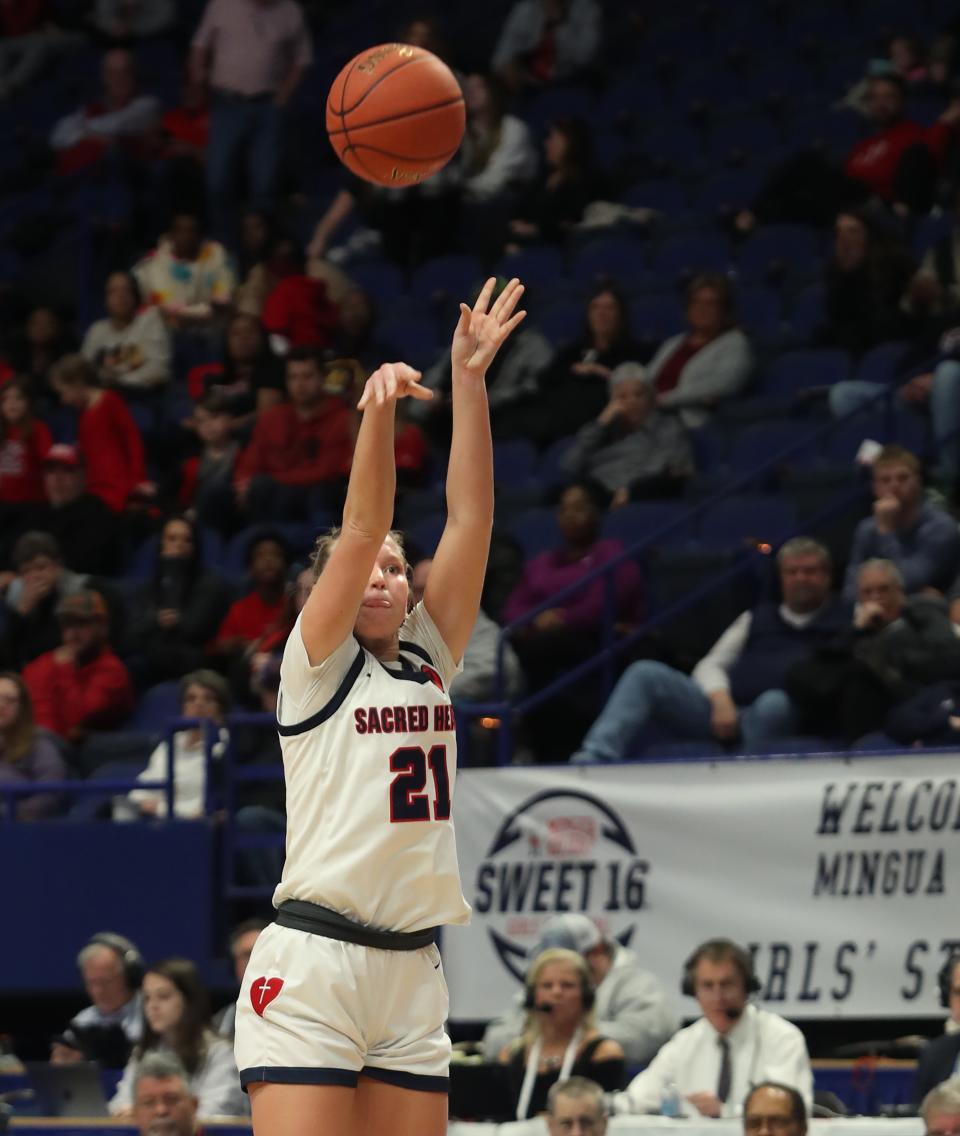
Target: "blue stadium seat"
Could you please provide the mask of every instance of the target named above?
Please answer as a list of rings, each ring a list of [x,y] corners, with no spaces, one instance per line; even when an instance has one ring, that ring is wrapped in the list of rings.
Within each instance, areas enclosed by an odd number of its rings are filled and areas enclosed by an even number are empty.
[[[563,464],[563,460],[567,451],[574,440],[573,436],[567,436],[556,440],[548,446],[541,456],[537,476],[539,481],[545,490],[563,484],[573,476],[568,472]]]
[[[435,552],[446,522],[446,513],[437,511],[424,517],[407,527],[406,532],[409,540],[420,552],[424,556],[432,556]]]
[[[739,322],[750,336],[768,339],[775,338],[781,332],[783,324],[782,313],[782,301],[779,292],[766,286],[757,285],[740,288],[737,293],[736,303]]]
[[[748,116],[733,118],[713,124],[710,129],[710,149],[716,159],[722,161],[736,155],[749,158],[752,154],[760,154],[780,146],[783,140],[777,127],[770,119],[753,114]]]
[[[130,729],[161,733],[165,728],[168,719],[179,717],[181,712],[180,685],[178,681],[167,681],[152,686],[140,696],[129,724]]]
[[[647,263],[647,247],[645,243],[629,234],[618,231],[613,234],[606,233],[597,237],[592,237],[573,250],[569,268],[571,278],[589,284],[602,277],[628,278],[645,268]]]
[[[496,268],[497,273],[507,278],[516,277],[537,293],[537,284],[554,282],[563,272],[563,257],[559,248],[546,245],[535,245],[502,257]]]
[[[405,316],[382,319],[378,322],[376,332],[377,338],[394,346],[403,360],[422,370],[429,366],[437,355],[439,348],[439,338],[436,320],[431,316],[410,314]]]
[[[88,791],[76,795],[68,810],[68,815],[71,820],[92,820],[109,816],[112,798],[119,794],[113,791],[100,792]],[[99,766],[91,772],[88,781],[94,782],[99,781],[130,779],[136,778],[146,766],[146,760],[111,760]]]
[[[689,208],[688,191],[681,181],[668,179],[638,181],[631,185],[621,196],[621,201],[626,205],[637,208],[649,208],[668,215],[684,211]]]
[[[509,528],[511,534],[522,547],[525,558],[529,559],[543,552],[559,547],[562,541],[556,510],[552,508],[542,507],[526,510],[516,515],[511,522]]]
[[[684,298],[677,292],[669,292],[656,295],[647,295],[634,298],[629,304],[629,314],[631,331],[636,339],[659,341],[682,331],[686,327]]]
[[[713,214],[719,212],[732,212],[748,207],[761,187],[763,179],[762,174],[753,169],[737,169],[723,172],[705,180],[694,193],[693,204],[696,209],[706,214]]]
[[[818,283],[808,286],[798,293],[791,308],[788,321],[796,334],[803,340],[810,340],[826,320],[825,297],[825,287]]]
[[[429,299],[441,296],[472,303],[484,279],[483,267],[478,258],[468,255],[452,254],[431,259],[419,267],[412,276],[410,290],[413,295]]]
[[[546,304],[538,305],[534,324],[554,347],[571,342],[579,337],[583,332],[585,324],[585,304],[580,299],[558,299]]]
[[[394,300],[405,292],[404,276],[400,268],[392,262],[379,260],[359,261],[350,265],[350,276],[353,281],[367,292],[376,300],[381,302]]]
[[[656,547],[682,545],[694,540],[695,526],[688,504],[661,502],[632,502],[619,508],[611,510],[604,515],[602,523],[602,536],[608,539],[618,539],[627,547],[652,537]],[[655,535],[661,530],[666,530],[660,535]]]
[[[720,501],[699,519],[699,539],[703,545],[716,548],[747,548],[755,541],[774,545],[792,535],[798,524],[793,503],[779,495],[744,494],[733,495]]]
[[[728,239],[718,233],[693,233],[689,234],[678,234],[664,241],[655,252],[652,259],[654,267],[669,278],[706,270],[726,271],[734,260]]]
[[[850,359],[846,352],[836,349],[810,349],[788,352],[774,360],[762,377],[760,391],[766,395],[783,397],[796,395],[800,391],[831,386],[850,377]]]
[[[493,446],[494,468],[494,475],[496,483],[513,488],[519,488],[537,480],[538,452],[534,444],[521,439],[495,442]]]
[[[891,385],[896,380],[898,366],[908,350],[909,344],[902,341],[889,341],[878,345],[866,353],[858,362],[853,376],[856,380]]]
[[[778,467],[808,465],[819,457],[819,446],[808,427],[789,421],[772,421],[749,425],[737,432],[731,440],[728,462],[733,472],[738,475],[743,475],[757,469],[789,448],[797,446],[790,454],[778,463]],[[775,476],[780,469],[773,469],[767,475],[766,481]]]
[[[741,275],[762,277],[772,272],[793,276],[813,274],[819,270],[823,262],[823,251],[821,237],[813,228],[797,225],[771,225],[757,228],[740,250],[739,267]]]
[[[705,426],[689,432],[690,439],[693,446],[695,467],[699,473],[707,473],[720,467],[723,461],[726,450],[725,443],[720,433],[709,426]]]

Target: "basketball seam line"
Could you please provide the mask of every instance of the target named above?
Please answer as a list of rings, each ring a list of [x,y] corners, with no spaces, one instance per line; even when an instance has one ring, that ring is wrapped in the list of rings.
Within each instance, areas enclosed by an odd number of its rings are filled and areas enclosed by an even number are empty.
[[[454,98],[424,107],[417,107],[405,112],[359,124],[353,123],[349,126],[351,130],[362,130],[367,128],[401,120],[408,117],[414,117],[424,113],[464,103],[461,94]],[[347,128],[344,124],[342,131],[346,134]],[[339,129],[328,133],[340,133]]]
[[[459,147],[439,154],[416,157],[401,154],[397,154],[363,142],[355,143],[348,141],[344,147],[342,153],[355,152],[360,149],[399,161],[415,162],[434,162],[445,156],[452,157]]]
[[[427,56],[415,56],[400,63],[389,71],[377,78],[360,96],[357,102],[349,107],[344,106],[344,97],[349,79],[358,65],[357,63],[351,69],[344,81],[342,93],[340,110],[333,113],[338,113],[342,118],[356,110],[370,93],[385,79],[413,63],[427,61]]]

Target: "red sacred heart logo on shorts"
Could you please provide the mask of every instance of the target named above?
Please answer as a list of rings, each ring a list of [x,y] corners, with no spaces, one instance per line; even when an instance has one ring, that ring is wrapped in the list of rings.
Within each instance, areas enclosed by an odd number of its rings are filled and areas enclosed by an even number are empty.
[[[272,978],[260,977],[253,981],[250,990],[251,1003],[257,1015],[262,1017],[266,1008],[279,994],[284,984],[284,980],[280,978]]]

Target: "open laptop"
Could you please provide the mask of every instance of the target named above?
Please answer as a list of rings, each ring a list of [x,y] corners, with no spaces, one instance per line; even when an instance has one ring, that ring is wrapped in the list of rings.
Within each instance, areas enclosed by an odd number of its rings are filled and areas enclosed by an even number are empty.
[[[515,1119],[516,1100],[512,1094],[506,1067],[498,1063],[454,1062],[450,1066],[450,1116],[465,1120],[487,1120],[502,1121]]]
[[[91,1062],[64,1064],[53,1064],[45,1062],[26,1062],[26,1068],[36,1099],[39,1114],[52,1117],[104,1117],[109,1115],[99,1067]]]

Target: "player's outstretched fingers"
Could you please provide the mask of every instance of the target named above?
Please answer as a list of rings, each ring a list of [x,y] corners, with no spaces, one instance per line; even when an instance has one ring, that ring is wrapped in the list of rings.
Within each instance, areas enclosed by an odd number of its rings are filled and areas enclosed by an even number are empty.
[[[486,314],[496,285],[496,277],[489,277],[485,283],[473,307],[472,311],[477,314]]]
[[[504,287],[491,308],[490,315],[497,318],[501,322],[512,311],[523,292],[523,286],[517,278],[512,278]]]

